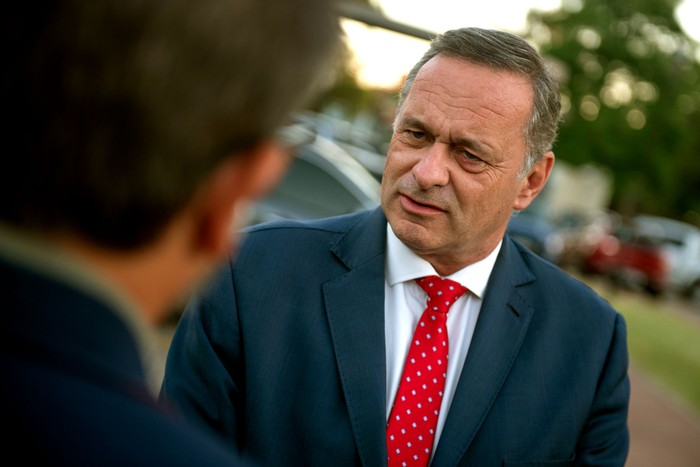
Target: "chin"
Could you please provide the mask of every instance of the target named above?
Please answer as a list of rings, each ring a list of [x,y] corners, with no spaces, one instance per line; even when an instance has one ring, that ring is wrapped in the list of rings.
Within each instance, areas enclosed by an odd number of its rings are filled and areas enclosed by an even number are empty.
[[[434,231],[423,225],[407,219],[401,218],[394,222],[390,222],[394,233],[401,241],[414,251],[427,250],[431,248],[436,237],[435,236]]]

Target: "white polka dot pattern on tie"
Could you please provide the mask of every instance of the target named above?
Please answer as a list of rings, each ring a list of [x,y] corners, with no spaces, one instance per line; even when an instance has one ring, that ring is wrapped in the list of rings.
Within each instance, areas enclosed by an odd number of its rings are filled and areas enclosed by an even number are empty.
[[[453,281],[435,276],[430,276],[416,280],[428,295],[426,308],[422,315],[413,337],[395,401],[389,419],[387,430],[388,466],[392,467],[405,465],[418,466],[426,466],[429,461],[447,372],[448,350],[448,338],[446,326],[447,313],[451,304],[455,302],[467,289]]]

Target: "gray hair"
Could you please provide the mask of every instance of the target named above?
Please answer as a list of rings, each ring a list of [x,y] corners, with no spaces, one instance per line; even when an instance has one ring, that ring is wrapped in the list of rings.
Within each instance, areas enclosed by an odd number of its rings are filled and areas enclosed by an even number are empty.
[[[540,54],[525,40],[513,34],[501,31],[470,27],[447,31],[431,40],[430,48],[414,66],[409,73],[399,94],[398,107],[400,109],[411,89],[414,80],[420,69],[430,60],[439,54],[465,60],[490,67],[494,69],[511,71],[528,77],[533,85],[534,104],[527,126],[524,130],[527,147],[527,154],[519,175],[523,177],[529,173],[535,163],[541,159],[545,153],[551,149],[556,137],[561,107],[558,81],[553,74],[546,66]]]

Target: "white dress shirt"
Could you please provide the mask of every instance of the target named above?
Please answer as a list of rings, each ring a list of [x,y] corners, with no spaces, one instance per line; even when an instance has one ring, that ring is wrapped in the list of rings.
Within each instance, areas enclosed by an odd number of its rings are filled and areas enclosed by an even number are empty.
[[[396,237],[388,223],[387,225],[387,250],[385,270],[385,327],[387,376],[386,395],[386,416],[388,420],[401,377],[404,364],[415,328],[426,306],[427,295],[414,280],[429,275],[438,275],[430,263],[422,259],[414,253]],[[448,314],[447,323],[449,346],[449,358],[444,392],[433,445],[433,453],[438,442],[469,348],[482,303],[484,292],[502,243],[500,241],[496,248],[485,259],[466,267],[447,277],[466,287],[468,291],[453,304]]]

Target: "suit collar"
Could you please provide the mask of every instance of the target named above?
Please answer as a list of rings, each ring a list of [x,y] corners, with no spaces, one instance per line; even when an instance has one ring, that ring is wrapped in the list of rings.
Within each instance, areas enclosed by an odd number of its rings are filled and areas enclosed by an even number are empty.
[[[144,320],[139,311],[136,303],[99,273],[77,258],[27,232],[0,223],[0,262],[12,267],[13,280],[36,281],[36,290],[57,290],[61,298],[71,299],[80,297],[87,302],[94,303],[111,315],[116,315],[123,326],[127,327],[138,349],[153,393],[158,394],[163,376],[163,354],[157,343],[157,336]],[[90,328],[87,319],[98,319],[101,315],[95,312],[86,315],[80,325],[81,332]],[[80,343],[84,341],[83,336],[77,335],[75,339],[66,339],[66,342]],[[47,304],[52,303],[44,291],[41,302]],[[105,327],[96,325],[90,330],[93,334]],[[62,306],[66,305],[58,297],[53,300]],[[72,312],[72,307],[66,306],[67,313]],[[44,284],[51,284],[50,288],[45,289]],[[48,332],[59,332],[56,328]]]
[[[522,345],[534,312],[534,307],[518,292],[518,288],[534,281],[534,276],[511,239],[506,237],[493,270],[470,347],[433,461],[433,466],[454,466],[463,457],[489,411],[501,388]]]
[[[142,355],[138,353],[134,337],[127,326],[109,305],[82,291],[53,277],[25,266],[4,261],[0,256],[0,289],[7,312],[0,328],[4,340],[17,345],[17,352],[25,352],[47,362],[60,362],[61,372],[69,367],[99,368],[127,379],[145,380]]]
[[[384,273],[386,220],[381,210],[377,209],[360,218],[331,248],[334,253],[348,268],[347,272],[323,285],[323,291],[331,333],[343,390],[359,454],[364,466],[384,466],[386,457],[385,426],[386,372],[384,322]]]
[[[386,230],[386,220],[381,210],[377,209],[360,218],[330,249],[350,269],[346,273],[324,284],[323,291],[342,385],[362,465],[385,465],[386,453],[385,435],[386,385],[386,372],[384,322],[384,273]],[[534,276],[511,240],[505,237],[486,290],[484,301],[471,345],[432,465],[439,466],[456,466],[465,453],[486,416],[506,377],[525,337],[535,307],[518,293],[517,288],[534,281]]]
[[[331,250],[345,266],[351,269],[355,268],[380,255],[385,255],[386,233],[386,219],[381,208],[377,208],[358,217],[358,219],[334,245],[332,245]]]

